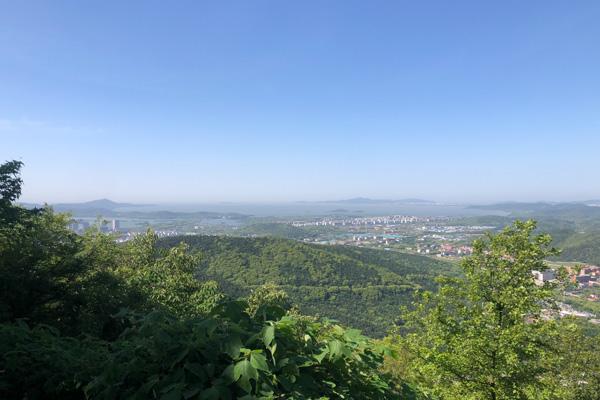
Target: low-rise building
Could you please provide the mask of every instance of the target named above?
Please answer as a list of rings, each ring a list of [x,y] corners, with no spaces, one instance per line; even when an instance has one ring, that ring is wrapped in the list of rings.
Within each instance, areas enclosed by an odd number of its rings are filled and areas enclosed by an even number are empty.
[[[546,269],[548,270],[541,271],[533,270],[532,273],[536,284],[542,285],[546,282],[554,280],[556,278],[555,273],[555,271],[551,269]]]

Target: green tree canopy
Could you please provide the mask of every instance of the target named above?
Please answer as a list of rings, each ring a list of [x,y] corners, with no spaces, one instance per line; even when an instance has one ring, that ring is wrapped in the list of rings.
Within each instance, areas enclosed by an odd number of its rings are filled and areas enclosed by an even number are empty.
[[[24,164],[20,161],[13,160],[0,165],[0,196],[2,201],[11,202],[19,198],[21,194],[22,180],[20,176],[20,170]]]
[[[412,373],[433,394],[445,399],[501,400],[539,398],[536,394],[545,389],[541,378],[549,367],[546,362],[556,336],[556,324],[544,317],[554,308],[555,287],[551,284],[540,286],[534,283],[532,270],[546,270],[545,259],[557,252],[550,246],[551,238],[547,235],[532,236],[536,225],[533,221],[521,222],[517,221],[497,235],[489,235],[483,239],[475,241],[473,255],[462,262],[463,278],[443,279],[438,293],[425,293],[415,311],[407,317],[408,327],[413,330],[404,340],[412,355]]]
[[[347,329],[333,323],[299,315],[290,305],[286,294],[274,286],[256,287],[249,300],[233,301],[226,299],[215,282],[198,280],[195,274],[201,255],[181,243],[168,247],[158,246],[156,234],[148,232],[125,244],[116,243],[115,238],[93,229],[78,237],[68,229],[69,215],[54,214],[53,209],[28,210],[13,204],[20,191],[19,163],[2,168],[2,223],[0,227],[0,398],[15,399],[235,399],[398,398],[380,370],[385,347],[378,346],[355,330]]]

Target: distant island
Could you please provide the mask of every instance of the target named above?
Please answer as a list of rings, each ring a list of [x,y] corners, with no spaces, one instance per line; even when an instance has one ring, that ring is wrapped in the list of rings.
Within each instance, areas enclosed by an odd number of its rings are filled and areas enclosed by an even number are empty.
[[[127,218],[150,219],[183,219],[206,218],[211,219],[222,218],[243,219],[248,217],[248,215],[232,212],[214,212],[206,211],[184,212],[161,210],[139,210],[148,207],[155,207],[154,204],[119,203],[108,199],[99,199],[86,202],[76,203],[63,203],[49,204],[55,212],[70,213],[75,217],[83,217],[92,218],[100,216],[107,218]],[[20,203],[21,206],[28,208],[40,208],[45,206],[42,204],[28,203]]]
[[[144,204],[122,203],[116,202],[105,198],[103,199],[94,200],[80,203],[60,203],[53,205],[53,208],[58,211],[65,211],[89,209],[115,210],[123,208],[133,208],[148,207],[153,205],[151,204]]]
[[[122,203],[117,202],[104,198],[85,202],[75,203],[62,203],[50,204],[55,211],[63,212],[79,210],[88,210],[92,209],[97,210],[109,210],[113,211],[122,208],[136,208],[154,206],[151,204],[144,204]],[[30,208],[38,207],[42,207],[45,205],[37,203],[22,203],[23,206]]]

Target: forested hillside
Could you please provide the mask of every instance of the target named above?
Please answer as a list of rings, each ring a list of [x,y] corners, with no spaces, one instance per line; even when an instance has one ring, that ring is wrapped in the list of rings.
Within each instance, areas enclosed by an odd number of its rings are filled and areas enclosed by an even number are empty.
[[[352,247],[311,245],[279,238],[248,238],[205,236],[167,238],[160,241],[160,245],[170,247],[182,241],[202,254],[197,273],[200,280],[216,280],[226,293],[234,298],[247,296],[253,288],[268,283],[273,283],[285,290],[304,313],[323,316],[335,319],[347,325],[362,329],[367,334],[381,336],[399,319],[400,306],[409,304],[416,289],[433,289],[435,276],[456,274],[457,268],[452,264],[427,257],[388,251]]]
[[[561,260],[584,262],[600,265],[600,232],[588,233],[590,234],[579,233],[575,233],[559,244],[562,250],[561,256]]]
[[[199,253],[180,244],[167,248],[157,246],[157,236],[150,232],[124,244],[117,243],[113,237],[92,229],[80,237],[68,229],[69,216],[55,213],[51,208],[25,209],[13,203],[21,194],[20,161],[0,165],[0,399],[134,399],[189,400],[358,398],[399,399],[401,387],[381,371],[384,354],[392,355],[390,348],[377,344],[357,331],[297,313],[284,292],[272,286],[257,288],[247,298],[233,301],[222,294],[215,282],[198,280],[193,274],[198,266]]]
[[[498,233],[475,242],[473,254],[463,259],[455,272],[451,265],[427,258],[383,251],[309,245],[285,239],[266,238],[188,237],[160,241],[152,231],[120,244],[112,236],[91,228],[81,237],[68,229],[69,217],[47,208],[26,210],[14,203],[21,193],[20,162],[14,161],[0,166],[0,399],[40,399],[281,400],[372,399],[393,400],[597,400],[600,389],[600,349],[593,330],[569,318],[559,319],[555,299],[567,283],[559,270],[559,281],[539,286],[533,280],[532,271],[546,268],[546,259],[556,253],[549,235],[537,235],[535,221],[517,222]],[[383,340],[374,340],[347,326],[363,327],[376,335],[403,319]],[[303,314],[294,303],[317,314],[336,317],[349,325]],[[422,287],[426,289],[411,303],[411,291]],[[435,288],[431,278],[446,274]]]
[[[308,230],[288,224],[277,223],[273,222],[261,222],[259,223],[252,223],[241,228],[237,233],[241,235],[254,236],[269,236],[293,239],[301,239],[312,236]]]

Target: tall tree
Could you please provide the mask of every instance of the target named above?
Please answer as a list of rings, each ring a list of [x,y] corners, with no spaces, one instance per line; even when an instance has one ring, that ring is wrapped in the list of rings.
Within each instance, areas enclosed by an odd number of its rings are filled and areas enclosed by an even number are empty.
[[[19,210],[13,206],[12,202],[18,199],[21,194],[22,180],[20,176],[20,171],[23,165],[21,161],[12,160],[0,165],[0,222],[5,224],[15,220],[19,214]]]
[[[23,164],[19,161],[9,161],[0,166],[0,321],[27,318],[35,321],[68,323],[78,294],[73,288],[73,283],[83,267],[74,255],[78,249],[76,236],[66,228],[68,218],[63,215],[55,215],[49,208],[29,210],[12,203],[20,197],[22,181],[20,171]]]
[[[547,235],[532,236],[536,225],[534,221],[518,222],[495,235],[490,235],[475,242],[473,255],[463,261],[461,265],[464,276],[460,278],[443,279],[438,294],[425,293],[415,311],[407,316],[408,325],[412,332],[406,336],[405,343],[412,354],[413,373],[435,395],[443,399],[488,399],[493,400],[538,398],[543,386],[541,377],[548,367],[544,362],[556,334],[555,324],[544,315],[555,307],[554,300],[555,284],[535,285],[531,271],[547,269],[544,259],[558,252],[550,246],[551,238]]]
[[[5,201],[12,202],[20,197],[21,193],[22,180],[20,176],[20,170],[24,164],[20,161],[12,160],[0,165],[0,197]]]

